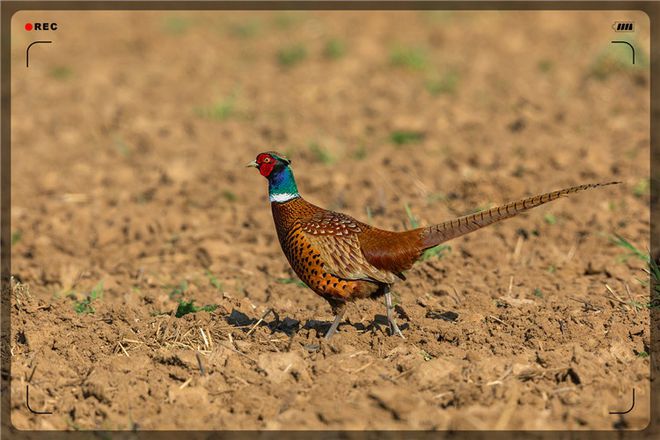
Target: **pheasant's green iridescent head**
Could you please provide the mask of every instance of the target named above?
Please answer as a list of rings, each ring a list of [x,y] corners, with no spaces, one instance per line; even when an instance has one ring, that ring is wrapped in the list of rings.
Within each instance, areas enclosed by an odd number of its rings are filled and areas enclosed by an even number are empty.
[[[291,161],[281,154],[272,151],[268,152],[260,153],[255,160],[249,163],[247,167],[254,167],[258,169],[261,174],[268,179],[269,185],[269,197],[271,202],[285,202],[295,198],[300,197],[290,165]]]

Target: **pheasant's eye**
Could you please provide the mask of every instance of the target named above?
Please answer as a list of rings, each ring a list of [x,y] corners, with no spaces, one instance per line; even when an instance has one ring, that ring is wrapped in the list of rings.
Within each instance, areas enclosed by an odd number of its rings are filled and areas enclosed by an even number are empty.
[[[265,163],[269,163],[270,162],[270,158],[268,157],[266,157],[263,162]]]

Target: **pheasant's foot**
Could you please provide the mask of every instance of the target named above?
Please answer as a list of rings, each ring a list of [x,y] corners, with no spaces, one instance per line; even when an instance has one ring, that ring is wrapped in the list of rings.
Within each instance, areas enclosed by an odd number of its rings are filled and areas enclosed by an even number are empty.
[[[338,312],[330,328],[327,332],[324,337],[328,341],[335,333],[337,329],[339,324],[343,317],[345,311],[345,307],[342,307]]]
[[[392,300],[390,290],[389,292],[389,288],[385,294],[386,305],[387,311],[387,317],[390,329],[390,335],[397,335],[404,339],[405,339],[401,331],[396,323],[394,316],[394,308],[392,304]]]

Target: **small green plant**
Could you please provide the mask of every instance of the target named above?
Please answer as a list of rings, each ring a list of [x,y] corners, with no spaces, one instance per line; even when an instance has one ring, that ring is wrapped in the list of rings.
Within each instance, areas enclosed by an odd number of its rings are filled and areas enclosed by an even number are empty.
[[[425,137],[424,133],[418,131],[406,130],[399,130],[393,131],[390,135],[390,141],[396,145],[400,146],[408,144],[421,142]]]
[[[642,179],[634,186],[633,190],[633,194],[637,197],[640,198],[648,194],[650,189],[650,180],[648,179]]]
[[[276,58],[279,65],[283,67],[291,67],[303,61],[307,56],[307,49],[301,44],[295,44],[290,46],[285,47],[278,50]]]
[[[415,229],[419,227],[419,223],[417,219],[412,213],[411,209],[408,203],[404,203],[404,209],[406,213],[408,221],[409,224],[411,229]]]
[[[623,262],[632,257],[636,258],[646,263],[648,267],[643,270],[649,274],[649,281],[637,279],[643,286],[647,286],[650,280],[651,285],[651,299],[649,303],[645,304],[641,304],[634,301],[630,301],[630,305],[637,308],[645,307],[650,308],[656,308],[660,307],[660,267],[656,261],[651,256],[649,252],[643,252],[637,248],[624,238],[617,234],[611,237],[611,241],[629,252],[628,254],[618,257],[619,262]]]
[[[207,269],[205,272],[210,284],[219,291],[223,291],[223,287],[221,283],[217,278],[211,271]]]
[[[324,58],[336,60],[344,56],[346,52],[346,48],[344,43],[338,39],[331,39],[326,42],[323,52]]]
[[[212,105],[205,107],[199,107],[195,108],[195,113],[200,117],[220,121],[226,120],[235,115],[235,96],[229,96],[231,97],[224,98],[217,101]]]
[[[432,79],[427,80],[425,84],[427,90],[431,95],[453,94],[455,93],[459,82],[459,77],[457,73],[453,71],[448,71],[438,78]]]
[[[170,299],[174,299],[182,297],[183,295],[187,290],[189,286],[187,280],[183,280],[176,286],[168,286],[171,290],[170,289],[169,297]]]
[[[426,261],[432,258],[443,258],[445,255],[445,250],[448,254],[452,249],[450,245],[441,245],[443,244],[425,250],[420,258],[421,261]]]
[[[178,305],[175,315],[177,318],[181,318],[181,317],[191,313],[195,313],[201,311],[211,312],[215,310],[218,306],[214,304],[207,305],[199,307],[194,305],[194,300],[186,301],[184,299],[180,299]]]
[[[122,157],[126,158],[130,157],[131,153],[131,149],[121,136],[115,136],[113,142],[113,146],[115,149]]]
[[[315,160],[324,164],[328,165],[334,163],[334,157],[330,154],[328,150],[320,145],[316,142],[310,142],[308,146],[310,152],[314,157]]]
[[[425,261],[435,257],[442,258],[446,252],[451,252],[451,246],[442,244],[428,249],[423,252],[420,258],[421,261]],[[407,218],[410,229],[415,229],[419,227],[419,222],[412,212],[410,207],[408,203],[404,203],[404,208]]]
[[[59,80],[64,80],[69,79],[72,75],[72,70],[69,68],[65,66],[57,66],[53,68],[52,68],[49,73],[52,78]]]
[[[649,353],[645,351],[641,351],[643,352],[638,352],[637,355],[640,358],[645,358],[649,357]]]
[[[373,216],[371,208],[368,205],[366,208],[366,212],[367,220],[368,224],[371,224],[373,219]]]
[[[11,233],[11,245],[14,245],[18,243],[22,238],[22,232],[21,230],[17,230]]]
[[[539,298],[543,298],[543,294],[540,288],[535,288],[533,291],[533,295]]]
[[[357,160],[362,160],[366,158],[367,156],[367,150],[364,144],[361,144],[352,154],[352,158],[356,159]]]
[[[554,265],[550,265],[547,270],[551,274],[556,272],[556,267]]]
[[[390,62],[393,66],[406,68],[412,70],[422,70],[426,68],[428,63],[426,51],[421,48],[415,47],[411,47],[397,46],[390,51]]]
[[[165,19],[163,24],[163,28],[165,32],[175,35],[180,35],[184,33],[189,29],[192,24],[190,20],[186,18],[178,16],[170,16]]]
[[[307,285],[303,282],[297,278],[278,278],[276,281],[281,284],[294,284],[298,286],[299,287],[307,287]]]
[[[427,196],[427,202],[430,203],[434,203],[440,201],[446,201],[447,197],[444,193],[436,192],[437,193],[432,193]]]
[[[239,23],[234,23],[229,26],[229,31],[230,35],[240,38],[252,38],[258,34],[261,26],[259,20],[254,19]]]
[[[286,30],[291,28],[295,25],[299,23],[304,17],[302,12],[285,12],[277,15],[274,20],[275,27],[281,30]]]
[[[92,302],[101,298],[103,293],[103,281],[100,281],[90,292],[84,299],[78,301],[74,292],[70,292],[68,296],[76,300],[74,304],[74,309],[77,314],[95,313],[95,310],[92,305]]]
[[[555,215],[548,213],[547,213],[544,215],[544,219],[547,224],[552,225],[553,225],[557,223],[557,219]]]
[[[538,66],[539,71],[543,73],[548,73],[553,70],[554,66],[553,62],[549,60],[545,59],[539,61],[537,66]]]
[[[229,190],[224,190],[221,192],[221,196],[226,200],[230,202],[234,202],[238,199],[237,195],[233,192]]]
[[[623,237],[615,233],[611,238],[611,240],[614,244],[623,248],[629,251],[629,253],[625,255],[618,257],[619,261],[623,262],[627,261],[631,257],[635,257],[645,262],[649,262],[650,256],[638,249]]]

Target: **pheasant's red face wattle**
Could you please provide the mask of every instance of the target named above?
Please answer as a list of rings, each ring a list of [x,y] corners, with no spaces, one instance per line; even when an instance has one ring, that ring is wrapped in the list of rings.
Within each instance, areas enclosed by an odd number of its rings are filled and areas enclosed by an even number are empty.
[[[269,176],[273,170],[276,163],[276,160],[270,155],[266,153],[263,153],[258,155],[256,160],[260,174],[265,177]]]

